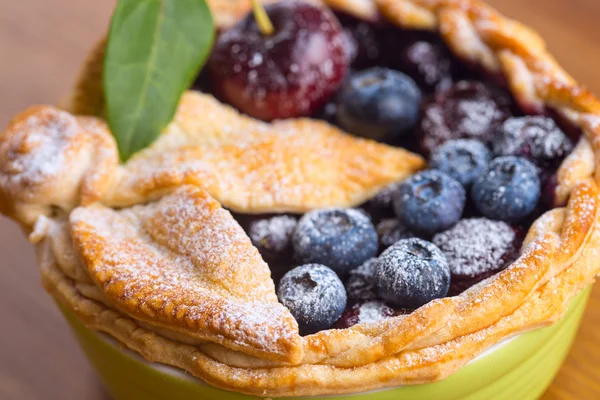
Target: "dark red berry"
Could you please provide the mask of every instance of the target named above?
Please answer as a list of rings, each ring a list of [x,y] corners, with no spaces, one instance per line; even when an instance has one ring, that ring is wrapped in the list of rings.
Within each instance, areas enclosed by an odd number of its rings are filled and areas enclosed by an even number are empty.
[[[499,127],[497,136],[494,141],[493,146],[494,153],[498,156],[514,155],[526,158],[540,168],[544,170],[552,170],[559,166],[564,157],[569,154],[573,147],[570,140],[551,118],[540,116],[510,117]]]
[[[402,55],[403,70],[417,82],[422,87],[427,90],[442,89],[449,87],[452,81],[451,72],[451,60],[446,49],[442,45],[425,41],[416,41],[406,47]]]
[[[458,294],[471,286],[497,273],[505,268],[516,259],[520,247],[521,237],[510,225],[500,221],[494,221],[483,218],[475,218],[471,219],[464,219],[452,228],[434,236],[433,243],[441,249],[449,263],[451,274],[451,286],[453,291],[460,290]]]
[[[221,35],[216,42],[209,64],[215,90],[225,101],[251,116],[265,120],[307,116],[321,108],[338,88],[348,69],[347,41],[338,20],[328,9],[300,1],[288,1],[266,5],[266,11],[276,31],[267,37],[260,30],[252,13],[248,15],[236,25]]]
[[[481,82],[461,81],[450,88],[437,94],[431,102],[424,107],[421,123],[421,142],[424,152],[429,153],[448,140],[465,138],[470,139],[476,139],[489,145],[494,137],[496,126],[509,116],[504,99],[500,99]]]

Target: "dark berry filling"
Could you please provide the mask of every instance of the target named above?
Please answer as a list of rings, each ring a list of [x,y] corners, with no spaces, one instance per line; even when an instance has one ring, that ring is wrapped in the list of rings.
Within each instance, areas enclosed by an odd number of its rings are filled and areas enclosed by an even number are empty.
[[[284,259],[291,252],[291,241],[293,233],[296,229],[297,221],[296,217],[285,215],[280,215],[262,219],[258,219],[251,222],[248,230],[248,234],[252,242],[266,261],[278,261]]]
[[[365,302],[357,303],[348,308],[341,316],[335,324],[333,328],[342,329],[348,328],[361,323],[374,323],[402,314],[396,312],[396,311],[381,301],[373,300]]]
[[[533,110],[517,108],[507,91],[505,79],[454,57],[439,36],[430,32],[408,31],[379,22],[369,23],[297,0],[266,6],[275,28],[274,35],[264,36],[251,14],[219,37],[207,68],[199,75],[194,88],[212,93],[247,114],[265,120],[306,116],[324,120],[351,134],[402,147],[429,157],[429,169],[382,189],[358,209],[315,209],[303,215],[235,216],[270,267],[279,299],[296,319],[303,335],[330,328],[347,328],[357,324],[381,321],[408,312],[442,296],[456,295],[507,268],[518,256],[523,238],[533,220],[550,207],[556,207],[556,171],[580,133],[551,110],[534,110],[537,116],[522,116]]]
[[[468,81],[461,81],[448,89],[437,94],[424,108],[420,126],[421,134],[421,144],[424,151],[429,153],[448,140],[457,139],[476,139],[486,144],[492,142],[497,125],[509,116],[505,107],[504,99],[499,99],[487,86],[480,82]]]
[[[523,157],[530,161],[540,168],[544,170],[557,168],[566,155],[570,153],[573,147],[570,140],[551,118],[540,116],[526,116],[528,117],[509,118],[501,125],[493,146],[494,153],[498,156],[504,156],[511,155]]]
[[[378,261],[377,258],[371,258],[357,268],[350,271],[346,279],[346,285],[345,285],[349,301],[352,302],[371,300],[377,299],[378,296],[374,281],[375,269],[375,265]]]
[[[500,271],[516,259],[520,243],[519,237],[509,225],[500,221],[494,221],[483,218],[463,219],[454,227],[444,232],[436,234],[433,238],[433,243],[440,248],[445,255],[450,268],[452,285],[460,287],[461,283],[467,282],[472,285]],[[453,287],[454,291],[458,287]]]
[[[404,69],[409,75],[414,77],[420,86],[430,90],[443,90],[449,87],[452,83],[452,75],[451,70],[452,64],[451,59],[446,48],[440,44],[422,40],[418,40],[407,46],[402,53],[402,62]]]
[[[410,230],[403,225],[401,221],[395,218],[391,218],[382,221],[376,226],[376,230],[379,237],[380,253],[400,240],[418,237],[419,235]]]

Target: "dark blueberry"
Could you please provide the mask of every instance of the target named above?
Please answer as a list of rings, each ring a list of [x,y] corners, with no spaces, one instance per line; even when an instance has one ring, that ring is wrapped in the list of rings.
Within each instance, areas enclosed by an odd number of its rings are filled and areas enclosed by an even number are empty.
[[[379,237],[380,251],[383,251],[400,240],[419,236],[408,229],[396,218],[392,218],[390,219],[386,219],[377,224],[376,229]]]
[[[430,157],[430,167],[444,172],[462,184],[465,188],[469,188],[474,180],[485,171],[492,157],[490,152],[486,146],[479,141],[470,139],[449,140],[433,151]]]
[[[457,83],[449,89],[438,93],[431,102],[425,105],[421,122],[421,143],[424,151],[429,154],[444,142],[454,139],[476,139],[486,144],[491,143],[496,128],[508,115],[505,105],[481,82],[462,81]]]
[[[345,329],[361,323],[375,323],[398,315],[393,309],[384,303],[379,301],[372,300],[367,302],[357,303],[348,308],[341,316],[335,324],[333,328],[341,329]]]
[[[395,210],[402,223],[410,230],[430,235],[447,229],[454,225],[461,217],[466,203],[466,195],[465,190],[461,184],[449,176],[437,170],[428,170],[414,175],[401,184],[395,196]]]
[[[383,219],[395,217],[394,206],[394,199],[395,193],[400,185],[400,183],[393,183],[380,191],[366,203],[365,208],[369,213],[374,221],[379,221]]]
[[[570,153],[573,147],[570,140],[556,124],[551,118],[540,116],[527,116],[523,117],[508,118],[499,129],[499,133],[493,144],[494,154],[501,156],[506,156],[511,155],[523,157],[527,159],[542,169],[553,169],[559,166],[564,157]]]
[[[291,252],[291,239],[297,224],[297,218],[286,215],[280,215],[268,218],[253,220],[250,224],[248,230],[248,234],[252,242],[267,262],[281,259]]]
[[[483,218],[463,219],[452,228],[444,232],[436,234],[433,238],[433,242],[445,255],[451,270],[453,291],[456,291],[455,287],[459,287],[461,291],[497,273],[505,268],[517,258],[520,245],[518,237],[512,227],[504,222],[491,220]]]
[[[377,294],[374,282],[375,265],[378,260],[375,258],[371,258],[360,266],[350,271],[346,280],[346,290],[349,300],[353,302],[359,301],[372,300],[377,298]]]
[[[471,196],[478,210],[487,218],[511,222],[518,222],[534,211],[540,197],[541,188],[537,170],[535,165],[523,158],[511,156],[497,158],[490,163],[487,170],[475,180],[471,189]]]
[[[415,309],[429,302],[434,299],[443,297],[447,295],[450,283],[450,269],[443,252],[432,243],[416,238],[399,241],[384,252],[378,259],[375,269],[375,281],[380,297],[394,306],[409,309]]]
[[[354,209],[329,208],[311,211],[301,218],[293,235],[292,241],[295,259],[301,263],[317,263],[326,265],[342,275],[355,268],[376,255],[378,250],[378,237],[375,229],[371,221],[364,212]]]
[[[406,132],[412,129],[418,121],[421,98],[420,90],[411,78],[399,72],[377,67],[356,73],[344,84],[337,97],[338,102],[337,117],[339,125],[348,132],[361,136],[381,141],[391,141],[398,138]]]
[[[298,323],[302,335],[311,334],[330,327],[338,319],[345,309],[347,301],[345,289],[341,281],[335,272],[326,266],[315,264],[309,264],[294,268],[284,275],[279,284],[277,294],[280,302],[288,308]]]
[[[428,90],[447,88],[452,83],[451,72],[451,60],[447,50],[441,44],[420,40],[407,46],[402,53],[402,70],[415,79],[420,86]]]
[[[331,11],[326,8],[301,1],[286,1],[266,5],[265,9],[274,27],[274,34],[264,35],[259,28],[253,13],[249,13],[246,17],[218,37],[207,65],[211,72],[213,87],[222,99],[247,114],[260,119],[269,120],[312,115],[325,105],[341,84],[349,68],[347,42],[340,24]]]

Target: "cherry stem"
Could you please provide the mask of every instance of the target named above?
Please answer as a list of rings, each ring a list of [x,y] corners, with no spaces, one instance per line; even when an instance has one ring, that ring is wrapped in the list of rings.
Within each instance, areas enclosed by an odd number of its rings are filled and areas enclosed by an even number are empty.
[[[260,0],[252,0],[253,10],[254,15],[260,31],[263,35],[268,36],[272,35],[275,30],[273,25],[267,14],[263,4]]]

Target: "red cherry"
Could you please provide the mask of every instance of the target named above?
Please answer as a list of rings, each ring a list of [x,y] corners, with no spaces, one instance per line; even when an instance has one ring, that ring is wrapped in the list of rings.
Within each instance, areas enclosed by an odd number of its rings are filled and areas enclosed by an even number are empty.
[[[300,1],[288,1],[266,5],[265,10],[274,27],[274,34],[264,35],[259,27],[253,14],[249,14],[240,22],[218,38],[208,65],[216,93],[225,101],[251,116],[264,120],[308,116],[324,106],[340,85],[348,69],[349,57],[346,47],[347,40],[338,20],[328,9]]]

